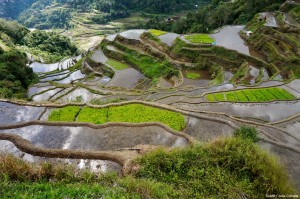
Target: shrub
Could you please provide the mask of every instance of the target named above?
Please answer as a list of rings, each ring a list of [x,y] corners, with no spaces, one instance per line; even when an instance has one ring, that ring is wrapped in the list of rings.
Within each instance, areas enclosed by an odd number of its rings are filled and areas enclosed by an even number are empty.
[[[259,140],[258,134],[256,129],[253,127],[243,126],[238,129],[234,131],[234,135],[237,137],[242,137],[240,138],[251,140],[253,142],[258,142]]]

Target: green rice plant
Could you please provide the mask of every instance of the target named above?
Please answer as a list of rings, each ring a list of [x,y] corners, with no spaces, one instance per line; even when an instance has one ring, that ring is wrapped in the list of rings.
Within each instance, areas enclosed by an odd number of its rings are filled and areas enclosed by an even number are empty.
[[[52,110],[48,118],[49,121],[57,121],[66,122],[70,122],[74,121],[76,116],[80,110],[80,107],[78,106],[66,106],[68,107],[60,108]]]
[[[259,89],[258,92],[262,93],[262,94],[268,101],[272,101],[277,99],[276,96],[275,96],[266,89]]]
[[[188,35],[184,36],[185,39],[193,43],[200,43],[211,44],[216,41],[210,36],[206,34],[194,34],[192,35]]]
[[[240,89],[239,91],[235,91],[235,93],[240,103],[241,102],[248,102],[248,99]]]
[[[160,36],[166,34],[167,32],[159,30],[154,29],[151,29],[147,31],[150,32],[152,35],[156,36]]]
[[[268,88],[267,90],[273,95],[278,99],[276,100],[286,100],[289,99],[285,97],[282,93],[281,89],[277,88]]]
[[[78,116],[76,121],[79,122],[89,122],[97,124],[102,124],[107,122],[108,120],[107,115],[108,117],[108,108],[103,108],[99,109],[86,107],[82,109]]]
[[[277,97],[277,99],[282,100],[291,100],[296,99],[296,97],[284,89],[280,88],[270,88],[267,90],[273,94],[273,95]]]
[[[107,64],[117,70],[122,70],[127,68],[129,67],[125,64],[118,61],[112,59],[108,59],[106,62],[106,64]]]
[[[223,93],[218,93],[214,94],[215,99],[218,101],[226,101]]]
[[[258,100],[255,96],[255,94],[254,96],[250,89],[245,89],[247,90],[242,90],[242,91],[247,98],[249,102],[257,102]]]
[[[227,92],[225,93],[226,97],[226,100],[230,102],[237,102],[238,100],[234,92]]]
[[[206,98],[209,102],[215,102],[216,100],[213,94],[208,94],[207,93]]]
[[[109,122],[128,122],[132,123],[153,122],[160,122],[178,131],[182,130],[185,126],[185,122],[184,118],[182,114],[169,111],[142,105],[136,104],[132,104],[130,105],[118,106],[114,107],[110,107],[108,116],[109,118]]]
[[[258,100],[258,101],[262,101],[262,102],[266,101],[270,101],[263,95],[262,94],[259,90],[261,89],[251,89],[251,91],[255,96]]]
[[[288,100],[293,100],[297,98],[292,94],[287,91],[288,90],[282,89],[281,90],[281,94],[285,96]]]
[[[185,120],[182,114],[166,110],[155,108],[148,106],[137,104],[130,104],[132,105],[127,105],[105,108],[94,108],[84,107],[80,112],[77,117],[76,122],[86,122],[98,124],[103,124],[107,122],[125,122],[132,123],[155,122],[159,122],[164,124],[175,130],[179,131],[185,128]],[[69,106],[62,109],[56,109],[52,111],[48,119],[49,121],[73,121],[79,110],[79,107],[76,107],[77,112],[73,111],[72,117],[69,116],[71,111],[75,107]],[[63,117],[71,118],[67,120]]]
[[[197,73],[186,73],[186,77],[189,79],[194,79],[192,80],[199,79],[201,75]]]

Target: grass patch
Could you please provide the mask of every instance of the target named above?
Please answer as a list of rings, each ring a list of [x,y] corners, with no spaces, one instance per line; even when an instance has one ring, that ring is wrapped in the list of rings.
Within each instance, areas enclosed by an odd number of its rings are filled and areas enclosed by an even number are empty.
[[[180,194],[179,198],[239,198],[243,197],[248,198],[264,198],[266,194],[284,194],[294,193],[288,182],[288,177],[285,171],[275,158],[247,139],[245,140],[238,137],[236,138],[222,138],[210,143],[193,146],[188,147],[184,149],[176,149],[169,152],[163,149],[157,150],[140,158],[137,162],[141,167],[135,174],[136,178],[150,179],[167,184],[179,190]]]
[[[129,67],[125,64],[118,61],[112,59],[108,59],[106,62],[106,64],[110,65],[112,67],[117,70],[122,70],[127,68]]]
[[[193,43],[198,43],[211,44],[216,41],[210,36],[205,34],[193,34],[195,35],[190,35],[184,36],[185,39]]]
[[[258,134],[256,129],[253,127],[243,126],[238,129],[237,128],[234,132],[234,135],[237,137],[241,137],[243,139],[247,139],[253,142],[258,142],[259,140]]]
[[[212,100],[217,101],[221,101],[238,102],[236,101],[243,102],[265,102],[277,100],[279,101],[282,100],[293,100],[297,98],[284,89],[280,88],[261,88],[259,89],[246,89],[235,91],[223,92],[211,94],[208,94],[205,96],[207,100],[211,102]],[[225,95],[226,99],[222,96]]]
[[[166,34],[167,32],[159,30],[154,29],[151,29],[147,31],[150,32],[152,35],[156,36],[160,36]]]
[[[182,114],[160,109],[138,104],[130,104],[132,105],[127,105],[111,107],[107,108],[100,108],[102,109],[84,107],[80,112],[77,118],[76,122],[88,122],[98,124],[102,124],[108,122],[125,122],[132,123],[155,122],[159,122],[164,124],[175,130],[180,131],[185,127],[185,122],[184,118]],[[73,107],[66,107],[61,109],[56,109],[52,111],[49,117],[49,121],[63,121],[59,119],[65,119],[61,116],[63,112],[67,114],[68,121],[74,121],[75,116],[78,111],[74,114],[70,114],[65,110],[73,110]],[[58,112],[60,116],[56,116],[57,115]]]
[[[216,100],[213,94],[207,94],[206,97],[209,102],[215,102]]]
[[[76,121],[79,122],[89,122],[97,124],[102,124],[107,122],[108,108],[104,108],[100,109],[86,107],[82,109],[82,110],[78,116]]]
[[[200,74],[196,73],[186,73],[186,78],[195,80],[200,78],[202,76]]]
[[[74,121],[75,117],[80,110],[80,107],[78,106],[68,106],[66,107],[52,110],[48,118],[49,121],[57,121],[66,122],[70,122]]]

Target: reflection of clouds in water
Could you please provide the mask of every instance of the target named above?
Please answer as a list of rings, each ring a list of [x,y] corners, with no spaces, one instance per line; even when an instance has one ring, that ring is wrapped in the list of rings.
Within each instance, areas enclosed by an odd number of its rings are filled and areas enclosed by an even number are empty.
[[[63,127],[64,130],[67,131],[71,132],[70,136],[69,137],[66,141],[62,148],[63,149],[70,149],[70,148],[72,144],[76,139],[77,135],[80,133],[82,133],[83,128],[81,127],[71,128],[67,127]]]
[[[33,100],[38,102],[45,101],[46,101],[52,96],[58,92],[62,90],[63,89],[58,88],[57,89],[51,90],[46,92],[39,95],[35,95],[37,96],[33,97]]]

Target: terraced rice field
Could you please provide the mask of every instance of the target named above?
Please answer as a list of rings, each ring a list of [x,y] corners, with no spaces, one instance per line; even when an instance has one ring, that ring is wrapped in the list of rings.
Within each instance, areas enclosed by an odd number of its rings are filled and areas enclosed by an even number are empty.
[[[195,34],[193,35],[188,35],[184,37],[187,40],[193,43],[203,43],[210,44],[216,41],[210,36],[205,34]]]
[[[262,88],[260,89],[247,89],[234,91],[215,93],[213,93],[205,95],[205,98],[210,102],[226,101],[227,102],[265,102],[285,100],[292,100],[296,99],[296,97],[284,89],[280,88]]]
[[[62,108],[54,109],[50,114],[48,120],[51,121],[65,121],[72,122],[70,121],[84,122],[88,122],[96,124],[102,124],[108,122],[125,122],[132,123],[155,122],[160,122],[166,125],[175,130],[179,131],[185,128],[185,120],[182,114],[178,113],[142,105],[136,104],[132,104],[130,105],[126,105],[99,109],[86,107],[82,108],[74,106],[69,106]]]

